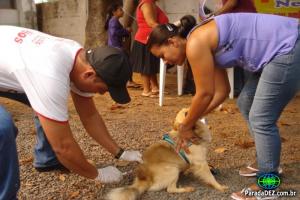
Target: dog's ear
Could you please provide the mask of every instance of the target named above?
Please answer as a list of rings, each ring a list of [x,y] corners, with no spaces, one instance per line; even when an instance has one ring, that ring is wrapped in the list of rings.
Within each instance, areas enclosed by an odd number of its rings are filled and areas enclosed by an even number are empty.
[[[195,124],[194,134],[199,138],[202,140],[210,142],[211,140],[211,134],[209,129],[208,126],[199,121]]]
[[[179,124],[183,122],[186,117],[187,114],[189,110],[189,108],[184,108],[180,110],[177,114],[175,120],[173,124],[173,128],[176,132],[178,130]]]

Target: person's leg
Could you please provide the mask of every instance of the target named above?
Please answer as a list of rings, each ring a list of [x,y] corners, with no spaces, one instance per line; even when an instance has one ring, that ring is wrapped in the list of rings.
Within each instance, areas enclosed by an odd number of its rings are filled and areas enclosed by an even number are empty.
[[[159,90],[158,82],[157,79],[157,75],[156,74],[152,74],[151,76],[150,74],[150,78],[151,90],[154,94],[158,94]]]
[[[237,100],[237,104],[242,115],[248,124],[249,130],[249,131],[252,136],[253,137],[251,129],[249,122],[249,114],[252,104],[255,94],[257,86],[260,76],[261,73],[259,72],[255,73],[249,73],[249,75],[245,84]]]
[[[21,93],[16,93],[4,92],[0,91],[0,97],[4,97],[9,99],[17,101],[26,105],[30,107],[31,107],[30,103],[26,95],[27,94]]]
[[[142,95],[144,94],[145,95],[149,94],[151,92],[150,83],[150,76],[145,74],[141,74],[142,82],[143,86],[143,90]]]
[[[131,75],[127,83],[127,87],[138,88],[139,86],[138,84],[133,81],[133,77],[132,64],[131,66]],[[129,57],[130,50],[122,49],[128,60],[129,61],[130,59],[130,55]]]
[[[258,175],[265,173],[278,173],[278,168],[280,163],[281,141],[278,129],[276,123],[283,109],[299,90],[300,80],[300,41],[298,40],[294,49],[289,54],[278,56],[275,58],[268,64],[264,67],[256,92],[250,112],[249,119],[250,124],[255,137],[255,142],[257,155],[257,159],[259,171]]]
[[[17,129],[15,126],[11,116],[4,108],[5,107],[0,106],[0,199],[7,200],[13,200],[17,199],[17,193],[19,189],[20,185],[19,174],[19,166],[15,139],[17,135]]]
[[[193,76],[192,71],[190,66],[188,66],[186,74],[185,82],[184,87],[184,94],[190,94],[194,95],[195,93],[195,85]]]
[[[281,141],[278,129],[276,123],[283,109],[293,97],[300,89],[300,41],[298,40],[293,50],[289,54],[276,57],[264,67],[261,77],[259,81],[249,115],[249,122],[251,126],[255,140],[258,168],[257,177],[266,173],[272,173],[279,174],[279,170],[281,147]],[[243,191],[233,193],[231,196],[234,199],[245,199],[250,197],[246,196]],[[255,183],[256,188],[255,190],[259,189]]]
[[[35,157],[34,162],[33,164],[36,169],[40,171],[49,171],[49,170],[58,168],[59,169],[63,168],[58,160],[47,139],[44,133],[44,131],[39,121],[38,117],[34,114],[34,122],[37,134],[36,137],[37,140],[34,151]],[[0,96],[3,97],[18,101],[30,107],[31,107],[30,103],[26,95],[26,94],[13,93],[5,92],[0,92]]]
[[[48,171],[56,169],[64,169],[64,168],[60,163],[57,158],[56,155],[52,149],[52,148],[46,137],[43,129],[37,116],[36,114],[34,117],[34,122],[37,133],[36,136],[37,141],[35,145],[34,151],[35,157],[33,165],[39,171]]]
[[[249,123],[249,114],[252,104],[256,90],[257,86],[261,73],[262,72],[251,73],[250,71],[247,76],[247,82],[246,82],[244,87],[238,98],[237,103],[239,108],[242,115],[245,119],[248,124],[250,135],[254,140],[254,136]],[[258,171],[257,161],[252,161],[249,163],[244,167],[243,167],[239,170],[239,174],[242,176],[249,177],[256,176]],[[279,173],[282,173],[282,168],[279,167]]]
[[[241,92],[238,97],[237,102],[237,104],[242,115],[246,121],[248,125],[249,132],[252,138],[254,138],[249,122],[249,113],[252,105],[256,90],[260,75],[260,73],[249,73],[249,76]],[[243,167],[239,170],[239,174],[242,176],[256,176],[257,171],[257,166],[256,162],[252,161],[256,159],[254,159],[251,161],[252,162],[247,164],[247,166]]]
[[[244,71],[245,70],[239,67],[234,67],[234,95],[235,97],[239,96],[239,95],[241,92],[243,88],[245,83]]]

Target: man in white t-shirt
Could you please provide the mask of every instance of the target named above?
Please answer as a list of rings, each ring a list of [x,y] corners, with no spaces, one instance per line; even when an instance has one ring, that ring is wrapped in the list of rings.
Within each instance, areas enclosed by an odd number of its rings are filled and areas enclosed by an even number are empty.
[[[70,92],[77,111],[84,126],[89,135],[118,159],[142,162],[141,155],[138,151],[125,151],[116,144],[109,134],[106,127],[93,102],[93,93],[103,94],[108,91],[116,103],[128,103],[130,98],[126,88],[126,84],[131,75],[131,70],[126,56],[119,50],[108,47],[99,47],[95,49],[86,51],[76,41],[51,36],[31,29],[9,26],[0,26],[0,95],[19,100],[20,95],[33,108],[41,124],[46,136],[58,159],[66,168],[82,176],[100,181],[104,183],[116,182],[122,180],[122,174],[117,168],[110,166],[105,168],[97,169],[86,160],[79,146],[74,139],[68,121],[68,110],[67,103]],[[19,170],[15,138],[17,134],[17,130],[9,113],[0,104],[0,199],[16,199],[19,186]],[[38,139],[44,138],[41,134]]]

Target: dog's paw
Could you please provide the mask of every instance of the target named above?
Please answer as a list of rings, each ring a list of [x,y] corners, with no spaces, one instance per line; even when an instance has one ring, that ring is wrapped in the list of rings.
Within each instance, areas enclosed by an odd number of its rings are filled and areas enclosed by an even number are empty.
[[[187,191],[185,192],[194,192],[195,190],[195,188],[193,187],[185,187],[183,188]]]
[[[229,189],[229,187],[224,185],[221,185],[218,189],[219,191],[224,192]]]
[[[182,193],[191,192],[195,191],[195,188],[193,187],[178,187],[180,188],[169,187],[171,188],[167,188],[167,192],[170,193]]]

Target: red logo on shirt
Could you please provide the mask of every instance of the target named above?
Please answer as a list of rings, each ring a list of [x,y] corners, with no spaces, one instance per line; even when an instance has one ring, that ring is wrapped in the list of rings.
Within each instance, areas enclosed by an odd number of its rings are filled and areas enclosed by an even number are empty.
[[[17,43],[21,44],[23,41],[23,39],[27,36],[32,34],[32,32],[28,30],[24,30],[20,32],[19,32],[15,38],[14,41]]]

